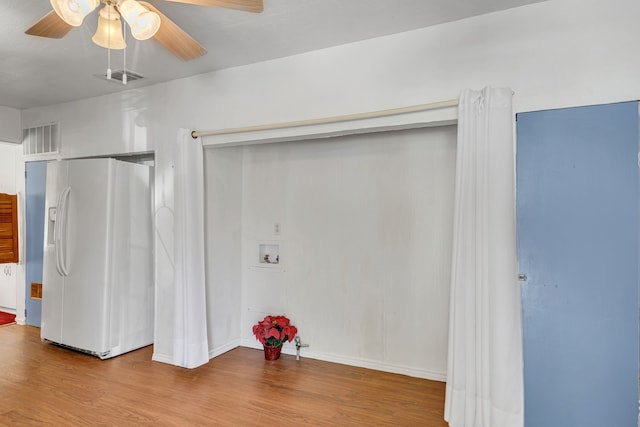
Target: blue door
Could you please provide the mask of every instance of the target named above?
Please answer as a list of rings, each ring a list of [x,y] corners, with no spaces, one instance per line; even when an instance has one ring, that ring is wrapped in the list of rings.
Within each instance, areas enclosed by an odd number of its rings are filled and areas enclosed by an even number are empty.
[[[25,166],[26,176],[25,174],[26,224],[26,284],[26,324],[41,327],[41,301],[30,298],[30,282],[42,283],[43,261],[45,193],[46,189],[46,162],[27,162]]]
[[[638,344],[639,234],[638,103],[625,103],[519,114],[517,118],[517,177],[518,251],[520,271],[528,277],[522,284],[525,400],[525,427],[630,427],[638,424]]]

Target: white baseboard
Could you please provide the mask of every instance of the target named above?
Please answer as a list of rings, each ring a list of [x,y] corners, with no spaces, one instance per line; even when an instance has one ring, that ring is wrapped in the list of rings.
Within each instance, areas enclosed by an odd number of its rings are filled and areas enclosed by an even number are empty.
[[[436,381],[446,382],[446,372],[441,372],[387,363],[380,361],[352,357],[333,354],[312,352],[305,348],[301,350],[301,359],[307,358],[329,362],[370,369]],[[262,350],[263,346],[254,340],[244,339],[236,339],[224,345],[214,348],[209,351],[209,359],[214,358],[231,350],[240,346],[255,349]],[[170,355],[153,353],[152,360],[169,364],[173,364],[173,359]],[[282,353],[289,355],[296,355],[295,345],[288,343],[283,346]]]
[[[213,358],[229,351],[240,346],[240,340],[238,339],[219,347],[209,350],[209,359]],[[163,354],[154,352],[152,356],[152,360],[160,362],[174,365],[173,358],[171,355]]]
[[[154,352],[152,356],[152,360],[168,364],[173,364],[173,357],[169,355],[157,353]]]
[[[210,350],[209,351],[209,359],[211,359],[236,348],[240,346],[240,339],[235,339],[229,343],[215,348]]]
[[[373,360],[352,357],[326,353],[318,353],[310,351],[305,347],[300,354],[301,359],[308,358],[329,362],[359,367],[392,373],[405,375],[413,377],[431,380],[435,381],[446,382],[446,372],[442,372],[410,367],[401,365],[397,365]],[[262,345],[254,340],[242,339],[240,346],[257,349],[263,349]],[[296,355],[295,345],[287,343],[283,348],[282,353],[290,355]]]

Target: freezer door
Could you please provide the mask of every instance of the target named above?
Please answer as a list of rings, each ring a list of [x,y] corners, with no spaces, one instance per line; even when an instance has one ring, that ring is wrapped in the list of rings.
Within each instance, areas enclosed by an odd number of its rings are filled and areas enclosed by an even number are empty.
[[[57,262],[55,244],[55,234],[58,200],[62,190],[68,186],[67,174],[68,166],[67,162],[54,161],[47,163],[45,204],[43,260],[43,289],[41,315],[41,338],[59,343],[62,335],[62,309],[64,280],[57,270]]]
[[[57,189],[60,194],[54,224],[54,239],[50,264],[55,266],[56,281],[62,281],[62,287],[50,301],[46,301],[43,294],[43,317],[45,311],[44,306],[50,306],[46,311],[60,311],[60,337],[51,337],[43,331],[43,338],[90,352],[99,354],[108,350],[106,337],[108,324],[106,305],[109,300],[108,289],[109,278],[107,266],[110,262],[110,229],[112,210],[111,190],[113,179],[114,159],[85,159],[62,162],[66,171],[67,181],[62,183],[64,188]]]

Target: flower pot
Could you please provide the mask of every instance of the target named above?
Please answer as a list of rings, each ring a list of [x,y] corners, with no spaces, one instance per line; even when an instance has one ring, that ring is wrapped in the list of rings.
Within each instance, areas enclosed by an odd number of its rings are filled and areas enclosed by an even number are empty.
[[[274,347],[270,346],[264,346],[264,354],[265,360],[270,361],[277,360],[280,356],[282,348],[282,346],[278,346]]]

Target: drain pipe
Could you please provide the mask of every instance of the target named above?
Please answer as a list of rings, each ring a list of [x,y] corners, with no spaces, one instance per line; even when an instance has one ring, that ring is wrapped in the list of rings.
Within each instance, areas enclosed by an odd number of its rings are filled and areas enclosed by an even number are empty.
[[[296,360],[299,360],[300,358],[300,349],[303,348],[309,347],[309,344],[302,344],[301,342],[301,338],[298,336],[295,337],[296,355]]]

